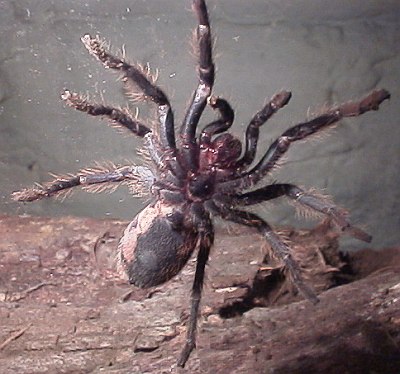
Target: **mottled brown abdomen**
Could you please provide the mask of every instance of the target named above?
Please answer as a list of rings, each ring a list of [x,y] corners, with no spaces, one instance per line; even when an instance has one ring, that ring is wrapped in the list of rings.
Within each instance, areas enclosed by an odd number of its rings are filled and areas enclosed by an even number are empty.
[[[118,253],[121,264],[128,276],[130,283],[143,288],[155,286],[165,282],[177,274],[184,266],[195,249],[198,235],[191,225],[184,222],[183,215],[174,208],[170,206],[157,202],[143,209],[128,226],[125,231],[118,248]]]

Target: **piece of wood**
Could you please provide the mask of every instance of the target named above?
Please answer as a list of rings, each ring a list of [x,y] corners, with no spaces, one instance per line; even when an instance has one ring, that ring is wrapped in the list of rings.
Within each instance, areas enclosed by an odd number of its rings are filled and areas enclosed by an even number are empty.
[[[254,231],[244,231],[236,226],[219,230],[208,268],[199,323],[198,347],[190,358],[185,369],[176,368],[175,363],[185,338],[185,322],[188,315],[190,290],[194,271],[194,260],[173,280],[160,287],[144,290],[132,287],[113,271],[115,248],[127,222],[74,218],[1,217],[0,222],[0,373],[11,373],[282,373],[400,373],[400,250],[362,251],[346,258],[339,253],[337,237],[326,224],[312,231],[282,230],[292,242],[292,246],[311,283],[320,294],[321,302],[315,306],[294,294],[279,266],[267,258],[268,263],[261,263],[266,245]],[[334,288],[330,287],[355,279],[359,280]]]

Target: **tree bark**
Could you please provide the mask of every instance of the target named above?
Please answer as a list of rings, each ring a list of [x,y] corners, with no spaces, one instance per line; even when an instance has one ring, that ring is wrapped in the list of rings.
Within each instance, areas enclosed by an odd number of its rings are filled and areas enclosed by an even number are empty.
[[[264,250],[269,250],[257,233],[232,226],[217,231],[217,238],[207,270],[207,279],[203,294],[197,346],[184,369],[176,368],[176,361],[185,338],[185,322],[188,316],[191,284],[194,271],[194,258],[177,277],[160,287],[144,290],[132,287],[113,270],[115,250],[126,222],[74,218],[2,217],[0,224],[0,372],[6,373],[251,373],[400,373],[400,250],[395,248],[377,252],[366,250],[347,256],[340,253],[336,234],[325,223],[312,231],[285,229],[280,233],[291,240],[294,253],[304,269],[309,282],[319,294],[321,302],[314,306],[295,293],[282,268],[267,256],[262,264]]]

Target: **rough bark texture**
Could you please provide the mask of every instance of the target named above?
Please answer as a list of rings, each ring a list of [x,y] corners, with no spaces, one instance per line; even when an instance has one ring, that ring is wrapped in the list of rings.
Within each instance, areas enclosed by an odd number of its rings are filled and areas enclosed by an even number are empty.
[[[315,306],[295,294],[280,267],[268,258],[262,263],[264,243],[256,233],[233,227],[229,230],[220,229],[207,273],[199,325],[198,348],[193,353],[185,369],[176,368],[175,363],[184,341],[194,261],[189,264],[179,276],[161,287],[143,290],[129,286],[113,272],[114,251],[126,223],[73,218],[2,217],[0,221],[0,372],[5,373],[168,373],[172,372],[207,373],[400,373],[400,249],[390,249],[377,252],[365,251],[349,256],[340,255],[336,236],[326,224],[311,231],[283,230],[283,234],[291,239],[293,248],[311,283],[320,294],[321,302]]]

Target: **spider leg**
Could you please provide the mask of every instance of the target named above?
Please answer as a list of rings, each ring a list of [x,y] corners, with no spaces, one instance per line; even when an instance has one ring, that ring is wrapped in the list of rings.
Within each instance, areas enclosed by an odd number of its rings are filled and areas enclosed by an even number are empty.
[[[144,148],[140,149],[145,159],[150,156],[150,158],[156,166],[155,171],[158,180],[162,180],[162,183],[169,185],[172,189],[177,186],[182,186],[184,182],[183,178],[179,178],[181,169],[175,160],[169,155],[164,152],[157,139],[152,132],[144,136]]]
[[[297,288],[308,300],[314,304],[316,304],[319,300],[312,289],[306,285],[301,275],[301,271],[298,264],[292,257],[290,248],[282,240],[272,229],[267,222],[254,213],[224,207],[216,201],[208,205],[208,208],[226,220],[241,224],[247,226],[255,228],[261,233],[270,245],[273,253],[278,259],[282,261],[290,276],[294,284]]]
[[[191,353],[196,346],[196,338],[197,322],[204,279],[205,268],[214,238],[214,232],[212,224],[207,212],[199,205],[193,205],[191,209],[195,208],[197,210],[193,212],[195,216],[195,220],[199,220],[198,225],[200,240],[200,244],[197,259],[195,276],[192,288],[191,303],[191,308],[187,331],[186,342],[177,363],[179,367],[184,367]]]
[[[215,110],[219,110],[220,116],[217,120],[210,123],[204,127],[200,136],[199,147],[199,157],[198,164],[200,170],[206,169],[210,167],[210,165],[214,165],[216,152],[215,147],[218,147],[219,142],[215,139],[212,139],[213,136],[229,129],[233,123],[234,117],[234,112],[233,110],[227,101],[218,97],[211,96],[208,100],[209,105]],[[227,145],[226,141],[222,141],[226,149]]]
[[[126,128],[138,136],[141,137],[151,132],[150,128],[141,123],[130,115],[127,111],[123,111],[119,109],[99,104],[88,102],[86,98],[79,94],[71,92],[67,90],[60,96],[69,106],[93,116],[106,116],[115,124]]]
[[[379,109],[379,105],[385,100],[390,98],[390,94],[383,89],[373,91],[359,101],[352,101],[342,104],[311,120],[294,126],[285,131],[278,139],[273,142],[265,154],[253,169],[247,172],[242,174],[235,179],[221,183],[217,190],[220,192],[228,192],[236,188],[246,189],[256,184],[270,171],[275,167],[277,163],[293,142],[304,139],[309,136],[335,123],[345,117],[349,117],[358,116],[368,111]]]
[[[198,85],[194,93],[180,130],[180,134],[182,141],[182,153],[183,159],[188,168],[192,170],[196,168],[197,159],[196,130],[199,120],[207,103],[207,99],[211,94],[212,89],[214,82],[214,76],[215,70],[212,58],[212,43],[210,27],[206,4],[204,0],[193,0],[193,7],[198,19],[198,26],[195,32],[196,43],[198,47]]]
[[[220,112],[220,116],[217,120],[212,122],[204,127],[200,136],[200,147],[209,145],[213,136],[227,130],[231,127],[234,120],[234,112],[229,103],[225,100],[219,97],[211,96],[208,100],[209,104],[214,110],[218,110]]]
[[[253,117],[248,126],[246,130],[245,140],[246,146],[244,154],[241,159],[236,162],[235,169],[241,169],[245,168],[251,164],[254,160],[256,154],[257,146],[259,135],[259,128],[269,119],[280,109],[286,105],[289,101],[291,97],[291,93],[286,91],[282,91],[274,95],[268,103]]]
[[[162,90],[150,81],[149,70],[129,64],[123,60],[117,57],[112,55],[105,49],[104,44],[99,38],[93,38],[89,35],[85,35],[81,39],[84,45],[90,53],[98,59],[107,68],[121,71],[123,75],[123,80],[127,86],[128,90],[132,90],[133,86],[138,88],[142,93],[141,99],[150,99],[158,105],[158,112],[160,123],[159,135],[162,146],[173,153],[176,148],[173,114],[171,108],[168,98]]]
[[[333,221],[341,230],[358,239],[367,242],[371,242],[372,238],[371,236],[359,228],[352,226],[347,217],[347,212],[343,209],[339,208],[328,199],[313,193],[307,192],[292,184],[273,184],[247,193],[235,195],[232,197],[235,204],[245,206],[253,205],[256,204],[285,195],[292,199],[296,202],[310,209],[324,214],[330,217]]]
[[[118,167],[114,165],[108,166],[97,165],[93,168],[84,169],[78,172],[77,175],[70,175],[60,176],[51,182],[46,183],[42,186],[37,186],[17,191],[12,194],[12,200],[30,202],[57,195],[70,189],[77,186],[81,186],[90,192],[99,192],[108,188],[115,189],[118,185],[111,186],[110,183],[122,183],[127,182],[132,188],[132,192],[138,195],[143,195],[147,193],[154,182],[154,177],[151,171],[145,167],[141,166],[126,166]]]

